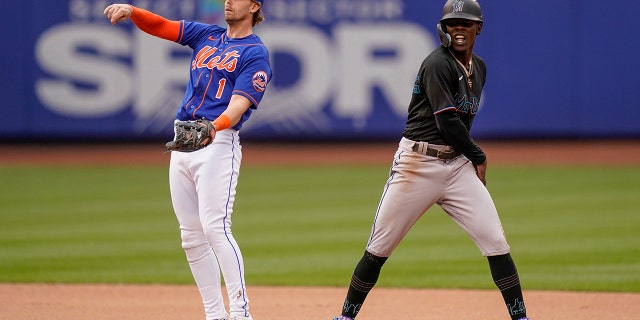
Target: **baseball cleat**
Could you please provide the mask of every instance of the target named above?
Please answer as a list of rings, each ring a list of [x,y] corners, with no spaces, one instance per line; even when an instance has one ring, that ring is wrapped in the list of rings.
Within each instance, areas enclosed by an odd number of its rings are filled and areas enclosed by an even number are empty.
[[[341,315],[339,316],[337,316],[332,319],[334,320],[353,320],[352,318]]]

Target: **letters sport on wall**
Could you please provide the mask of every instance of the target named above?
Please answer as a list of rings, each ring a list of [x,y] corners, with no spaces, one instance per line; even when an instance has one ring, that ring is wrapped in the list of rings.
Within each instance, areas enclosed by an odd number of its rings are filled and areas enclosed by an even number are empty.
[[[426,55],[439,44],[435,26],[441,14],[442,4],[438,1],[408,0],[268,0],[265,4],[266,21],[255,29],[270,49],[274,74],[260,107],[243,129],[243,138],[258,140],[330,140],[397,139],[403,127],[417,68]],[[138,139],[142,136],[163,139],[172,133],[172,120],[183,95],[192,51],[176,44],[146,35],[128,23],[111,26],[101,13],[106,2],[95,0],[69,0],[63,4],[26,0],[13,4],[21,13],[6,18],[20,41],[13,49],[0,52],[3,68],[0,90],[3,96],[14,97],[17,105],[5,103],[0,106],[3,115],[13,119],[0,130],[0,138],[65,139],[74,137],[80,132],[95,139]],[[485,24],[475,51],[488,63],[487,83],[473,131],[474,138],[506,138],[640,136],[640,108],[633,103],[639,80],[624,70],[639,69],[638,62],[615,55],[627,50],[623,36],[609,19],[631,24],[632,18],[624,19],[625,12],[610,13],[597,1],[582,1],[580,7],[554,2],[555,9],[550,11],[545,1],[529,3],[526,10],[514,2],[484,0]],[[217,0],[157,0],[130,2],[175,20],[188,19],[224,25],[221,2]],[[546,24],[526,24],[521,21],[543,18]],[[587,24],[599,26],[597,30],[585,29]],[[627,5],[640,7],[640,2]]]

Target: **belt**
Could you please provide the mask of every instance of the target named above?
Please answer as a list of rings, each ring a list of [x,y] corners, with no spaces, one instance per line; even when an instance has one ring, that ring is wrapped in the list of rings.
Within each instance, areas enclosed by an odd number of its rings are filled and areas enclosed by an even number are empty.
[[[448,150],[439,150],[432,148],[427,147],[426,149],[420,148],[420,144],[416,143],[412,149],[413,151],[427,156],[435,157],[442,160],[449,160],[455,158],[461,154],[454,149]]]

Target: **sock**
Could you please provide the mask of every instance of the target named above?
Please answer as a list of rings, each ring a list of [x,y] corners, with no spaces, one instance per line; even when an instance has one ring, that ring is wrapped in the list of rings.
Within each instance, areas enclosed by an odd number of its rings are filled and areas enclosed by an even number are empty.
[[[381,269],[388,257],[377,257],[366,251],[357,265],[352,276],[346,298],[343,306],[342,315],[354,319],[360,310],[361,307],[369,292],[375,285],[378,279]]]
[[[492,256],[487,257],[494,282],[500,291],[502,295],[512,320],[517,320],[526,317],[526,308],[524,303],[522,291],[518,274],[514,263],[509,253],[504,255]]]

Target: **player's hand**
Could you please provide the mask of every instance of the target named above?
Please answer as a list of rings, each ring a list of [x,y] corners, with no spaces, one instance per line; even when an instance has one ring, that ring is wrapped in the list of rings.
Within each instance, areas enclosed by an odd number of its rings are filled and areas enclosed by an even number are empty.
[[[213,142],[214,139],[217,131],[215,128],[215,125],[211,124],[208,129],[209,129],[209,136],[202,140],[201,145],[205,146]],[[205,124],[200,123],[199,125],[204,127],[207,128],[207,125]]]
[[[475,165],[476,171],[478,178],[482,181],[483,185],[487,186],[486,185],[486,176],[487,162],[486,159],[483,163]]]
[[[132,6],[128,4],[113,4],[105,7],[104,13],[110,21],[112,25],[114,25],[119,22],[124,21],[132,16],[133,10]]]

